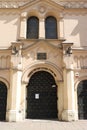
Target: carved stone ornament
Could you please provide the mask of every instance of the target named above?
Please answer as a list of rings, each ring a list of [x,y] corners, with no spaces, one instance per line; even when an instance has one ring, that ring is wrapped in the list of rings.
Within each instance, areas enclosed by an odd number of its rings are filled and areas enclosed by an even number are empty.
[[[44,6],[40,6],[39,8],[39,12],[42,13],[43,13],[47,10],[46,9]]]

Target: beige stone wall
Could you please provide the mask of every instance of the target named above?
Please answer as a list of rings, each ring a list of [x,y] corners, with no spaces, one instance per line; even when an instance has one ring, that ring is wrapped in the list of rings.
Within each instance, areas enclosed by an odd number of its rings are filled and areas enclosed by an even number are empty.
[[[84,15],[80,14],[80,11],[78,15],[76,14],[69,14],[71,15],[66,14],[64,17],[64,38],[65,38],[67,42],[73,42],[74,43],[74,47],[87,46],[87,36],[86,38],[87,32],[86,22],[87,20],[87,15],[86,14]]]
[[[14,10],[12,14],[11,10],[10,13],[7,9],[4,13],[3,10],[1,15],[0,13],[0,37],[1,35],[0,40],[0,48],[7,48],[11,46],[11,42],[16,41],[18,38],[19,33],[18,35],[19,31],[18,33],[20,27],[19,24],[19,15],[18,14],[14,14]]]
[[[26,22],[27,18],[31,16],[35,16],[39,17],[40,22],[40,26],[42,26],[43,30],[43,31],[40,30],[39,29],[40,34],[40,38],[44,38],[44,32],[45,32],[44,27],[44,21],[47,16],[51,15],[57,18],[58,22],[58,34],[59,38],[65,38],[67,42],[73,42],[75,47],[84,46],[86,46],[87,42],[86,33],[87,28],[86,26],[87,16],[87,11],[82,9],[82,13],[79,8],[79,10],[71,9],[73,10],[67,10],[69,9],[64,10],[63,5],[64,7],[63,3],[61,8],[61,2],[59,6],[57,7],[54,6],[57,4],[51,3],[48,0],[47,5],[44,1],[43,4],[36,2],[31,6],[31,2],[30,4],[28,3],[29,6],[24,6],[21,10],[15,6],[16,9],[4,9],[6,10],[0,9],[0,29],[1,27],[0,34],[1,38],[0,39],[0,47],[2,48],[6,48],[10,46],[11,46],[11,42],[15,41],[20,38],[26,38]],[[13,4],[15,4],[14,1]],[[62,19],[62,20],[59,19],[63,18]],[[11,1],[9,4],[10,5]],[[6,2],[5,4],[7,4]],[[80,7],[79,5],[78,7]],[[53,9],[53,13],[52,11]],[[26,1],[25,2],[26,4]],[[43,35],[42,33],[43,32]]]
[[[37,53],[46,53],[47,55],[47,60],[45,61],[43,59],[42,64],[44,61],[44,63],[47,62],[54,64],[61,69],[62,69],[62,54],[61,50],[56,48],[56,47],[53,48],[50,44],[44,41],[39,41],[41,42],[35,43],[37,44],[27,49],[25,49],[27,50],[23,52],[23,69],[27,68],[29,65],[31,66],[36,63],[39,63],[41,61],[37,60]],[[55,59],[56,57],[56,61]]]

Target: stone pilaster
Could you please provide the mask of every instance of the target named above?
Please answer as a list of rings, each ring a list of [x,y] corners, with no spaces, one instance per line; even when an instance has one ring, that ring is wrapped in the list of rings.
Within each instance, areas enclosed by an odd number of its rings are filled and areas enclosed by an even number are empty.
[[[62,120],[68,121],[72,121],[75,120],[75,105],[74,107],[75,104],[74,97],[75,99],[74,94],[74,73],[72,69],[64,69],[64,110],[62,114]]]
[[[57,20],[58,25],[57,23],[58,26],[59,24],[58,29],[58,36],[60,39],[64,39],[64,23],[63,19],[59,19],[61,20]]]
[[[43,19],[40,19],[39,28],[39,39],[44,39],[45,37],[45,19],[41,18]]]
[[[21,119],[21,114],[20,105],[21,91],[21,84],[22,70],[22,62],[21,53],[20,44],[19,46],[15,47],[17,46],[13,46],[13,49],[11,58],[11,62],[10,77],[10,103],[9,107],[10,105],[8,112],[8,121],[20,121]]]
[[[27,13],[25,11],[23,14],[22,12],[20,19],[21,23],[20,28],[20,35],[19,39],[26,39],[27,26]]]
[[[62,120],[69,121],[74,121],[75,119],[75,103],[74,99],[75,101],[74,90],[74,78],[73,63],[73,56],[71,52],[70,45],[72,44],[65,44],[63,50],[64,48],[64,57],[63,55],[64,67],[63,73],[64,79],[64,109],[62,115]]]

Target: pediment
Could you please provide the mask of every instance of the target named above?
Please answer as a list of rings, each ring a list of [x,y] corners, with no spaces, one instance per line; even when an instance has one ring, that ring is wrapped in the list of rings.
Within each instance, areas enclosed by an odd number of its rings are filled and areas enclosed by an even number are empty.
[[[58,46],[57,44],[57,46],[53,45],[57,43],[57,42],[56,40],[54,44],[50,43],[52,42],[46,41],[41,40],[36,42],[31,42],[31,44],[27,43],[29,42],[24,42],[23,49],[23,53],[24,55],[29,52],[31,51],[40,52],[50,52],[48,51],[55,53],[61,53],[62,55],[62,51]]]
[[[51,12],[56,11],[61,11],[65,8],[61,5],[56,3],[56,2],[49,0],[32,0],[30,3],[30,1],[24,5],[20,7],[22,11],[26,11],[24,12],[29,11],[30,13],[30,11],[34,12],[32,11],[36,11],[42,14],[43,14],[47,11],[50,10]]]

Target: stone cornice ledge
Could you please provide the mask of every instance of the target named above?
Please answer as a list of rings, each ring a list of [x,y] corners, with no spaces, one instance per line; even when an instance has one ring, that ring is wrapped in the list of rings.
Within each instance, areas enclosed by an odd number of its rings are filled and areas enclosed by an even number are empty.
[[[18,0],[4,0],[6,1],[0,0],[0,8],[18,8],[26,4],[27,2],[27,0],[22,0],[20,1],[21,0],[16,1]]]
[[[87,1],[85,0],[86,1],[82,0],[84,1],[81,0],[77,1],[79,0],[50,0],[62,6],[67,9],[69,8],[70,9],[83,9],[87,8]],[[30,3],[36,0],[0,0],[0,8],[21,8],[19,7],[23,6],[28,3],[28,5],[30,1]]]
[[[58,0],[60,1],[56,0],[51,0],[54,1],[59,4],[65,7],[66,8],[87,8],[87,1],[85,0],[86,1],[82,0]]]

